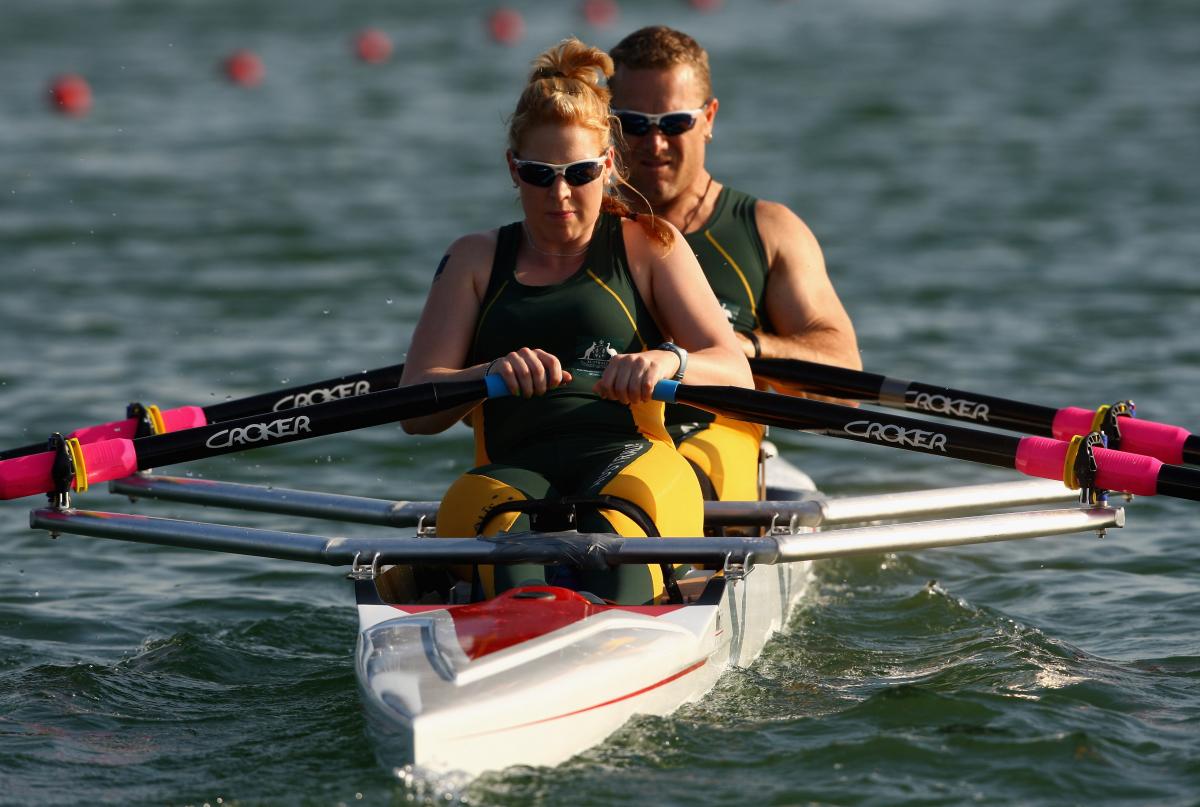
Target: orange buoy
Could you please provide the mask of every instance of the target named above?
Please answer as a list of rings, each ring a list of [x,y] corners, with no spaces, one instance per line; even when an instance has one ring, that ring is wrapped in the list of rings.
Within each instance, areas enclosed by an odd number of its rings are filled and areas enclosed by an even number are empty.
[[[63,74],[52,80],[49,89],[50,102],[55,109],[63,114],[75,117],[83,117],[89,112],[92,105],[92,93],[89,85],[81,76],[74,74]]]
[[[392,54],[393,46],[390,38],[381,29],[367,28],[359,32],[354,39],[354,50],[358,58],[362,61],[369,64],[378,64],[387,61]]]
[[[595,27],[608,27],[616,22],[619,10],[616,0],[584,0],[581,8],[583,16],[587,23]]]
[[[498,43],[506,45],[513,45],[523,37],[525,30],[525,23],[519,12],[512,8],[502,7],[492,12],[488,19],[488,29],[492,39]]]
[[[248,50],[242,49],[234,52],[225,59],[222,66],[224,74],[230,82],[246,87],[252,87],[261,84],[265,76],[265,69],[262,62],[257,55]]]

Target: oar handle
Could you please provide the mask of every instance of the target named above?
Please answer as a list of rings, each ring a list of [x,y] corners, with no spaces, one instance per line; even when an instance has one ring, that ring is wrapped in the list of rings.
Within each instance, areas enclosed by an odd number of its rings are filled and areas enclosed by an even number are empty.
[[[656,383],[651,396],[656,400],[667,403],[676,403],[676,394],[681,382],[668,379],[664,379]]]
[[[488,399],[495,398],[507,397],[511,394],[506,384],[501,376],[497,374],[485,375],[483,379],[485,383]]]

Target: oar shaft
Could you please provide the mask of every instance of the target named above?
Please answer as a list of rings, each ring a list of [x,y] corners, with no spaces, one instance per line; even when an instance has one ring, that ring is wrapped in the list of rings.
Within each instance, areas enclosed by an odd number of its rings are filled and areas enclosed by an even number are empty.
[[[404,364],[397,364],[381,368],[355,373],[219,403],[202,407],[209,424],[246,417],[266,412],[274,412],[358,396],[395,388],[399,386]]]
[[[161,411],[167,433],[267,413],[343,399],[398,387],[404,364],[398,364],[380,368],[331,378],[205,406],[184,406]],[[119,420],[79,429],[67,435],[87,444],[110,439],[135,438],[140,422],[136,417]],[[0,461],[45,452],[45,441],[0,451]]]
[[[445,411],[489,397],[508,394],[498,375],[479,380],[420,384],[310,406],[291,412],[274,412],[186,430],[132,440],[122,438],[81,445],[80,450],[88,485],[126,476],[139,470],[170,465],[265,446],[282,444]],[[54,451],[0,461],[0,500],[53,491]]]
[[[300,410],[260,414],[184,431],[153,436],[136,441],[139,470],[158,467],[270,445],[275,445],[389,423],[448,409],[483,399],[488,396],[488,387],[483,380],[457,382],[430,383],[392,389],[304,407]]]
[[[818,394],[877,403],[885,406],[1062,440],[1089,433],[1096,427],[1096,411],[1077,407],[1054,408],[961,390],[800,360],[782,359],[752,359],[751,365],[755,375],[794,383]],[[1171,464],[1200,464],[1200,437],[1180,427],[1133,417],[1123,417],[1118,421],[1121,435],[1120,451],[1154,457]]]
[[[1058,409],[992,396],[801,360],[779,359],[753,359],[750,366],[756,375],[798,384],[816,393],[849,399],[874,402],[890,407],[925,413],[1042,436],[1052,436],[1052,427]]]
[[[878,412],[865,412],[854,408],[771,393],[730,387],[686,386],[665,380],[655,388],[655,399],[678,402],[739,419],[847,439],[1012,468],[1027,475],[1050,479],[1065,479],[1070,443],[1045,437],[1018,437],[942,424]],[[1143,495],[1161,494],[1200,501],[1200,470],[1168,465],[1153,457],[1099,448],[1093,450],[1097,465],[1096,484],[1099,488]]]
[[[682,386],[676,388],[675,401],[767,425],[794,429],[869,443],[877,443],[918,452],[952,457],[1011,469],[1022,438],[1016,436],[971,429],[778,394],[728,387]]]

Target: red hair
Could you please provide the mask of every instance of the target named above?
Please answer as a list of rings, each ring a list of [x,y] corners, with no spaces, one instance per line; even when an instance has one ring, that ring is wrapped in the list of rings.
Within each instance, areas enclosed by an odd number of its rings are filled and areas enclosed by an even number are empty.
[[[579,126],[595,132],[602,143],[611,146],[619,135],[619,129],[614,130],[610,106],[611,92],[602,82],[613,74],[613,61],[604,51],[587,45],[575,38],[569,38],[539,55],[534,61],[528,83],[522,92],[509,125],[508,135],[509,147],[515,154],[520,154],[520,144],[528,131],[540,125]],[[668,224],[656,216],[635,214],[616,193],[616,184],[628,185],[617,149],[614,153],[616,183],[605,190],[600,208],[606,212],[636,221],[651,240],[668,249],[674,244],[674,234]]]

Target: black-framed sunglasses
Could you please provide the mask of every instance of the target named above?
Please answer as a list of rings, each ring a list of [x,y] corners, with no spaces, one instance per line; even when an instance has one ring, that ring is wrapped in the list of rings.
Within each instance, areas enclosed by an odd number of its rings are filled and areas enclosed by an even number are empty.
[[[550,187],[557,176],[561,175],[570,186],[577,187],[589,184],[601,175],[607,159],[607,153],[599,157],[566,164],[552,164],[535,161],[513,159],[517,175],[525,183],[543,188]]]
[[[651,114],[627,109],[613,110],[613,114],[619,119],[624,134],[640,137],[649,133],[651,127],[656,126],[665,136],[677,136],[691,130],[704,113],[707,103],[698,109],[672,111],[658,114]]]

